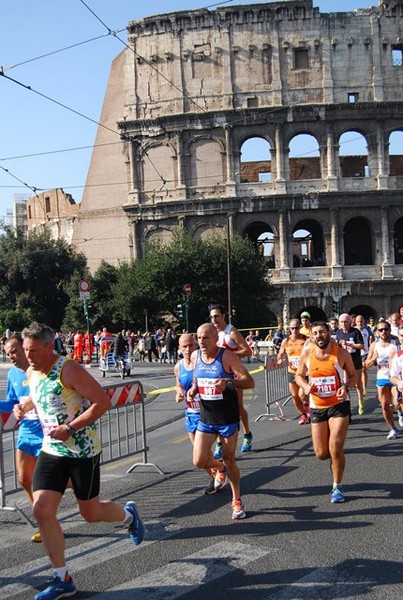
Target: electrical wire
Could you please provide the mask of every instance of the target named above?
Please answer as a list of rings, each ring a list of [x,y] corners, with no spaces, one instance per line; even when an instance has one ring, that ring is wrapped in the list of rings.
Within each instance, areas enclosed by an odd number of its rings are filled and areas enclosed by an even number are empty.
[[[78,44],[72,45],[23,62],[12,66],[12,68],[52,54],[66,50],[88,42],[107,37],[111,35],[115,37],[127,48],[144,61],[171,85],[179,91],[183,96],[183,91],[156,69],[152,63],[135,52],[133,48],[120,38],[117,34],[125,29],[121,29],[113,32],[98,15],[83,0],[79,0],[107,30],[106,34],[85,41]],[[120,133],[91,118],[77,110],[73,109],[62,103],[16,80],[5,75],[4,70],[0,69],[0,75],[29,90],[71,112],[99,126],[103,127],[120,136]],[[263,117],[275,114],[277,111],[281,111],[286,107],[281,107],[270,109],[267,111],[261,112],[257,115],[259,119]],[[155,165],[151,160],[148,154],[144,153],[158,175],[163,187],[168,182],[162,176]],[[231,121],[231,127],[238,122],[244,122],[249,119],[256,119],[255,115],[244,115],[237,121]],[[24,155],[23,157],[34,156],[74,150],[64,150],[43,153],[38,153],[31,155]],[[187,97],[205,113],[210,114],[208,110],[198,105],[192,98]],[[205,6],[206,9],[223,4],[228,4],[234,0],[229,0],[228,2],[224,2],[213,5]],[[314,150],[297,156],[305,156],[318,151]],[[25,186],[33,190],[37,188],[24,183]],[[286,108],[291,108],[294,106],[302,106],[297,103],[294,105],[288,105]],[[218,123],[219,128],[229,124],[224,124]],[[392,127],[391,129],[383,131],[396,131]],[[343,143],[351,143],[355,140],[351,140]],[[10,160],[10,158],[0,159],[3,160]],[[10,173],[8,169],[3,170]],[[84,149],[80,147],[75,149]],[[74,186],[77,187],[85,187],[83,186]],[[372,134],[368,134],[368,137]],[[121,141],[115,143],[121,143]]]

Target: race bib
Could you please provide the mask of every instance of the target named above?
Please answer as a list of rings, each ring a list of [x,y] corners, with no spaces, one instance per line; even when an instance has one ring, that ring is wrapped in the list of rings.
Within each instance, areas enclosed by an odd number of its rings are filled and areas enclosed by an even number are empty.
[[[313,385],[312,392],[316,395],[321,398],[327,398],[335,395],[337,390],[336,381],[336,376],[326,376],[324,377],[311,377],[310,383]]]
[[[205,378],[199,378],[197,382],[199,394],[202,400],[210,401],[223,400],[223,394],[221,391],[217,390],[216,385],[217,379]]]
[[[289,365],[293,370],[297,370],[299,363],[299,357],[298,355],[296,356],[294,355],[289,357]]]
[[[387,359],[382,359],[384,360],[379,361],[377,365],[378,370],[379,374],[388,375],[389,375],[389,367],[390,369],[389,360]]]
[[[190,412],[199,413],[200,411],[200,396],[201,395],[197,394],[196,395],[192,400],[188,399],[186,401],[187,407],[187,411]]]
[[[57,440],[50,437],[51,432],[55,430],[59,425],[58,421],[56,416],[51,416],[47,415],[42,422],[42,426],[45,440],[49,443],[60,443],[60,440]]]

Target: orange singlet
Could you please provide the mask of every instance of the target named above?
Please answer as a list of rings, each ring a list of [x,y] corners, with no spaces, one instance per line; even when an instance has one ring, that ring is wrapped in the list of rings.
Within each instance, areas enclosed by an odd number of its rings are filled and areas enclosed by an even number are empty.
[[[333,344],[330,355],[325,360],[321,360],[316,357],[316,346],[313,346],[310,352],[307,363],[309,380],[309,383],[313,386],[310,395],[310,407],[319,409],[328,408],[337,404],[342,401],[337,398],[336,393],[341,385],[343,375],[343,371],[340,367],[337,360],[339,351],[339,347]]]
[[[306,338],[300,338],[294,341],[289,337],[285,345],[285,350],[287,355],[288,361],[288,372],[295,374],[297,370],[299,362],[299,358],[306,341]]]

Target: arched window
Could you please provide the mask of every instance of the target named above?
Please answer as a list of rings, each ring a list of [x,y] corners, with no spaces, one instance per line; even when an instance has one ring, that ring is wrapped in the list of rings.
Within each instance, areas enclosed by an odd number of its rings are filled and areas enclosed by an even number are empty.
[[[291,139],[289,146],[290,150],[289,155],[289,171],[291,180],[302,180],[321,179],[320,158],[319,146],[315,136],[308,134],[300,134]]]
[[[344,229],[344,247],[345,265],[372,265],[373,263],[371,236],[371,229],[370,225],[366,219],[359,217],[355,217],[346,223]]]
[[[309,219],[298,222],[293,231],[292,242],[293,268],[300,267],[325,266],[326,262],[324,248],[323,232],[319,222]]]
[[[396,131],[392,132],[389,138],[389,156],[390,172],[389,170],[391,176],[403,175],[403,131]]]
[[[241,146],[240,169],[240,183],[256,183],[260,182],[264,183],[272,181],[271,158],[271,149],[268,141],[260,137],[253,137],[245,141]]]
[[[249,238],[255,246],[258,253],[262,255],[266,258],[268,268],[275,268],[275,236],[270,226],[262,222],[257,222],[249,225],[245,230],[243,236]]]
[[[349,131],[341,134],[339,141],[339,151],[340,171],[341,177],[369,177],[370,175],[368,163],[368,152],[366,140],[362,134],[356,131]]]

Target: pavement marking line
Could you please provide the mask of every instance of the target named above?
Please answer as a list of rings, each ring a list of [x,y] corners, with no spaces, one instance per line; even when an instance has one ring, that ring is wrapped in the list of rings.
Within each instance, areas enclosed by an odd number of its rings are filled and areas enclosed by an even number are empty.
[[[123,465],[132,464],[143,461],[143,456],[139,456],[135,457],[131,456],[125,459],[116,459],[111,463],[106,463],[108,464],[102,466],[102,470],[105,471],[115,470],[123,466]],[[101,474],[101,479],[102,477],[102,472]]]
[[[212,582],[234,571],[241,570],[250,563],[264,557],[269,551],[242,543],[234,543],[232,539],[226,542],[217,543],[191,555],[184,556],[183,559],[172,562],[163,567],[154,570],[144,575],[135,578],[109,590],[92,596],[92,600],[106,600],[113,597],[114,600],[127,600],[132,592],[136,600],[174,600],[198,588],[204,584]]]
[[[84,543],[66,550],[66,562],[72,575],[115,558],[138,550],[146,546],[170,537],[178,531],[166,527],[163,523],[155,521],[149,521],[145,523],[147,539],[137,548],[130,541],[125,526],[99,538]],[[47,558],[43,557],[7,569],[0,572],[0,580],[2,584],[0,590],[0,599],[5,600],[23,592],[33,591],[33,586],[43,587],[50,576],[50,566]]]
[[[145,396],[156,395],[167,392],[175,391],[176,389],[176,387],[169,387],[165,388],[161,388],[147,392],[144,394]]]
[[[172,439],[171,442],[176,444],[181,443],[187,440],[189,440],[189,438],[188,434],[184,434],[182,435]]]
[[[325,567],[317,569],[300,579],[288,585],[281,590],[275,591],[262,600],[311,600],[315,598],[323,600],[337,597],[340,598],[354,598],[369,592],[369,588],[376,583],[358,578],[354,578],[349,574],[341,569]],[[337,592],[334,590],[337,585]]]
[[[258,373],[262,371],[264,371],[265,368],[264,365],[260,365],[260,366],[248,372],[252,375]]]

